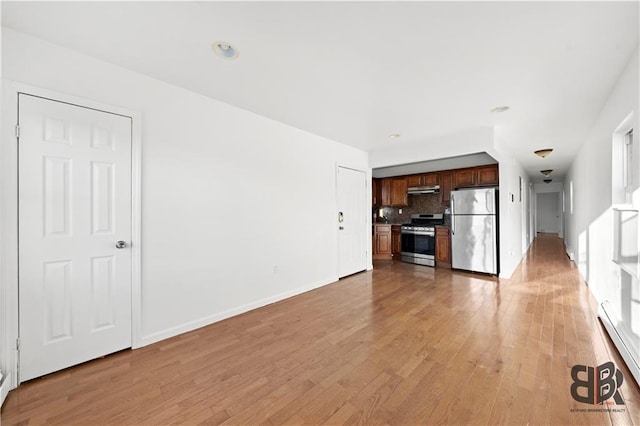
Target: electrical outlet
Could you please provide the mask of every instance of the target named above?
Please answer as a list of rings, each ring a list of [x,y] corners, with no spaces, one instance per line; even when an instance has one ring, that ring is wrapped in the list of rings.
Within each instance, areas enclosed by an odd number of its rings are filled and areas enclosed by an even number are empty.
[[[402,208],[399,208],[398,211],[399,214],[402,215]]]

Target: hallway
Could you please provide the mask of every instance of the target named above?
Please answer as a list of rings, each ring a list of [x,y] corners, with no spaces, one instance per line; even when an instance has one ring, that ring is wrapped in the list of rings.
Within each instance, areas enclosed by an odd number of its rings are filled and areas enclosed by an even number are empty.
[[[640,392],[596,317],[596,304],[555,234],[540,234],[511,280],[394,262],[380,263],[373,271],[357,274],[324,287],[134,351],[124,351],[26,383],[10,393],[2,412],[2,424],[165,424],[169,423],[244,424],[557,424],[640,424]],[[612,360],[625,377],[620,391],[627,405],[598,406],[575,402],[570,395],[572,365],[596,366]],[[587,412],[609,408],[610,412]]]

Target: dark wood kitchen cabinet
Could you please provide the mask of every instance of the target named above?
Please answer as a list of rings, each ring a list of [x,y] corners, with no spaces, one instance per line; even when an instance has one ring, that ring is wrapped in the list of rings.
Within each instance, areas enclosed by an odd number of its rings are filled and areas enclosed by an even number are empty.
[[[380,195],[380,179],[373,178],[372,181],[372,206],[379,206],[380,200],[381,202]]]
[[[462,188],[484,186],[494,186],[499,184],[498,164],[491,164],[493,165],[479,166],[471,168],[459,169],[453,171],[454,180],[453,187],[456,188]]]
[[[391,232],[392,237],[391,242],[391,246],[392,256],[394,260],[399,260],[401,256],[401,225],[392,225]]]
[[[379,187],[378,192],[379,190],[379,196],[378,198],[379,206],[389,206],[391,203],[391,178],[382,178],[384,179],[379,179],[378,183]]]
[[[482,166],[476,167],[476,185],[481,186],[489,186],[498,185],[499,182],[498,167],[497,163],[492,165]]]
[[[376,259],[391,259],[392,255],[392,238],[391,225],[387,224],[374,224],[373,247],[374,245],[373,258]]]
[[[408,189],[407,180],[404,176],[399,178],[392,178],[391,185],[391,206],[408,206]]]
[[[381,179],[381,195],[380,199],[381,201],[380,206],[387,206],[400,207],[408,205],[408,196],[407,189],[408,191],[407,178],[405,177],[394,177],[388,178]]]
[[[460,188],[471,187],[475,186],[476,181],[475,176],[476,178],[475,168],[468,168],[466,169],[460,169],[454,170],[453,174],[454,178],[454,188]]]
[[[444,172],[440,172],[438,177],[440,188],[440,200],[442,205],[450,205],[450,193],[453,188],[453,173],[450,171],[446,171]]]
[[[436,226],[435,237],[435,258],[436,266],[439,267],[451,268],[451,253],[450,230],[448,227],[442,226]]]
[[[407,176],[407,183],[408,187],[425,186],[432,186],[438,184],[438,173],[426,173],[424,174],[411,175]]]

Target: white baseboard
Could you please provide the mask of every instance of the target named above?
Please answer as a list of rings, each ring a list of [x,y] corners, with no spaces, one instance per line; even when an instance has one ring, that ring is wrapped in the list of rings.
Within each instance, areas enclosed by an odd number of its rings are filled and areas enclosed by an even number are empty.
[[[10,374],[5,375],[1,380],[0,378],[0,407],[2,407],[10,389]]]
[[[574,252],[570,250],[567,247],[566,253],[568,257],[571,261],[575,261],[575,257]]]
[[[196,320],[147,335],[142,337],[140,347],[155,343],[159,341],[203,327],[220,321],[264,306],[313,290],[338,281],[338,277],[331,277],[323,280],[269,297],[218,313]]]

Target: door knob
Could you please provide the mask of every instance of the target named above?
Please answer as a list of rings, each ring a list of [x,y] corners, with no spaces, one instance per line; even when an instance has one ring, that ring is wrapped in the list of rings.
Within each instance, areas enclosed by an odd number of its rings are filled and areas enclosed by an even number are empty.
[[[117,249],[121,249],[126,248],[127,244],[125,241],[118,241],[115,246],[116,246]]]

